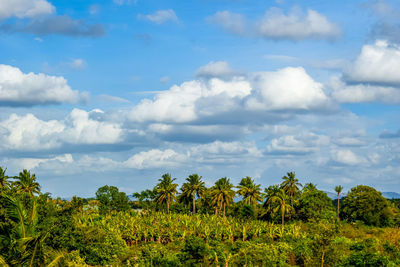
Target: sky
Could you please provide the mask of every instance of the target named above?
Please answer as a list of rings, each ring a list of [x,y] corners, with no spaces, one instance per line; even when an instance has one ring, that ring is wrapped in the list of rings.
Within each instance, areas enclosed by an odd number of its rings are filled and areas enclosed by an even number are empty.
[[[346,191],[359,184],[371,185],[381,191],[400,192],[400,23],[400,2],[395,0],[333,1],[311,0],[72,0],[0,0],[0,166],[7,167],[7,174],[13,176],[26,168],[35,174],[44,192],[50,192],[54,197],[93,196],[98,188],[104,185],[112,185],[129,194],[153,187],[162,174],[169,173],[181,184],[191,173],[199,173],[209,187],[220,177],[229,177],[235,185],[244,177],[249,176],[264,187],[279,183],[287,172],[294,171],[302,184],[312,182],[322,189],[331,192],[336,185],[342,185]]]

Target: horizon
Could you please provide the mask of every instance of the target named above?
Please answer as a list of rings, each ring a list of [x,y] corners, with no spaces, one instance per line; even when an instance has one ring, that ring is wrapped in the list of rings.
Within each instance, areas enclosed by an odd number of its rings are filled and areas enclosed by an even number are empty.
[[[219,177],[229,177],[237,185],[242,177],[251,176],[258,185],[276,185],[287,172],[294,171],[298,180],[316,184],[321,190],[330,192],[337,185],[342,185],[346,192],[358,184],[371,186],[382,192],[400,192],[400,25],[400,2],[392,0],[326,1],[286,0],[266,1],[224,0],[198,0],[185,2],[174,0],[91,0],[87,1],[31,0],[12,1],[0,0],[0,166],[7,168],[7,175],[16,175],[25,168],[35,173],[43,192],[50,192],[54,197],[93,196],[98,188],[106,184],[115,186],[128,195],[154,186],[163,173],[170,172],[180,185],[189,174],[199,173],[209,188]]]

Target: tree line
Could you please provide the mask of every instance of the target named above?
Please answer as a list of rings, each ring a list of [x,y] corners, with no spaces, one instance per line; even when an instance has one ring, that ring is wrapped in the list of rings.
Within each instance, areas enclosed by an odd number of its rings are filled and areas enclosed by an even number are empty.
[[[395,266],[400,264],[400,200],[386,200],[380,192],[371,187],[360,185],[353,188],[343,197],[343,186],[335,186],[338,199],[332,200],[313,183],[302,184],[292,171],[283,176],[281,183],[263,188],[250,177],[244,177],[235,187],[227,176],[217,180],[212,187],[207,187],[202,177],[196,174],[189,175],[180,187],[169,173],[164,174],[153,188],[134,193],[133,201],[116,187],[106,185],[98,189],[95,198],[86,199],[75,196],[70,200],[53,199],[49,193],[43,193],[35,175],[27,170],[20,172],[18,176],[7,176],[6,169],[0,167],[0,266],[86,266],[90,265],[141,266],[345,266]]]

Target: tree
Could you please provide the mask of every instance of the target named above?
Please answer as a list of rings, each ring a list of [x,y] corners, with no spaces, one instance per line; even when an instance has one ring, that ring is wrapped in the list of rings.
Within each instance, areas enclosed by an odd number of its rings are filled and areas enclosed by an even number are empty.
[[[96,198],[99,202],[99,211],[102,215],[103,214],[113,211],[124,211],[129,209],[129,199],[127,196],[124,192],[119,192],[119,191],[118,187],[105,185],[105,186],[99,188],[96,193]]]
[[[289,172],[286,174],[288,175],[281,178],[284,180],[281,184],[281,186],[289,196],[290,198],[290,203],[293,208],[293,202],[294,196],[298,193],[299,189],[299,185],[300,187],[302,186],[298,179],[296,178],[295,177],[295,172]]]
[[[362,185],[358,185],[352,189],[344,199],[343,202],[342,212],[345,218],[350,221],[354,221],[358,220],[363,222],[368,225],[382,226],[389,225],[393,216],[393,212],[391,211],[389,201],[383,197],[381,193],[373,188],[368,186]]]
[[[340,185],[336,186],[335,187],[335,191],[337,194],[337,217],[339,221],[340,219],[340,215],[339,217],[340,211],[339,213],[340,209],[339,211],[340,199],[340,195],[343,189],[344,188]]]
[[[239,184],[238,189],[239,189],[237,193],[241,196],[243,197],[244,202],[248,205],[252,205],[253,207],[260,201],[262,201],[262,195],[260,187],[261,186],[260,184],[256,185],[254,181],[254,180],[247,176],[247,177],[242,179]]]
[[[203,197],[206,190],[205,183],[200,179],[203,177],[196,175],[198,174],[193,174],[186,178],[187,182],[183,184],[182,189],[183,195],[187,196],[192,198],[193,208],[193,214],[196,213],[196,204],[195,199],[197,194],[197,197],[201,198]]]
[[[288,203],[290,201],[289,197],[283,189],[280,189],[280,191],[270,198],[269,198],[267,202],[270,208],[273,203],[277,203],[279,205],[274,208],[272,208],[273,213],[277,213],[279,210],[281,214],[282,226],[284,226],[284,220],[285,214],[290,212],[294,210],[292,206]]]
[[[211,188],[211,192],[212,204],[216,206],[216,215],[218,215],[218,209],[223,212],[224,218],[226,214],[225,208],[234,202],[233,201],[234,197],[236,193],[233,190],[233,184],[230,183],[230,179],[229,179],[225,177],[216,181],[215,185]]]
[[[14,178],[17,180],[12,183],[17,187],[17,191],[22,192],[28,193],[32,197],[35,193],[39,194],[40,192],[40,186],[38,182],[36,182],[36,178],[35,174],[31,174],[29,170],[28,172],[25,168],[23,171],[18,174],[20,175]]]
[[[330,220],[335,217],[334,207],[331,200],[326,193],[320,190],[313,186],[307,185],[303,188],[303,192],[299,198],[298,203],[298,207],[296,208],[298,211],[298,217],[303,220],[313,220],[326,219]]]
[[[2,169],[4,168],[0,167],[0,190],[2,190],[9,187],[9,183],[8,180],[10,177],[5,175],[5,173],[7,169]]]
[[[166,203],[167,205],[167,211],[169,214],[169,209],[171,201],[177,200],[176,199],[175,193],[176,195],[178,193],[177,188],[178,184],[172,183],[177,179],[175,178],[171,178],[170,174],[166,173],[166,174],[162,175],[162,179],[157,180],[160,182],[156,187],[157,196],[156,201],[161,204]]]

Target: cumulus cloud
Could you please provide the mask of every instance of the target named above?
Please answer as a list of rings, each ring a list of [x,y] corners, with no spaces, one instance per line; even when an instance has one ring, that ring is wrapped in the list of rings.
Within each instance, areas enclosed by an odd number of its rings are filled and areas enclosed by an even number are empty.
[[[0,31],[8,33],[28,33],[38,35],[50,35],[57,34],[76,37],[100,37],[105,35],[105,30],[103,24],[87,24],[84,20],[80,19],[76,20],[66,15],[60,16],[53,16],[35,19],[28,23],[12,24],[6,24],[0,25]]]
[[[31,18],[39,16],[53,13],[55,11],[55,7],[52,4],[45,0],[0,0],[0,20],[12,17],[23,18]]]
[[[400,91],[397,87],[378,85],[361,83],[359,84],[347,84],[339,77],[333,77],[331,80],[330,85],[333,90],[331,96],[336,100],[342,103],[349,103],[372,102],[379,102],[395,104],[400,104]]]
[[[198,121],[206,118],[209,122],[215,122],[214,118],[220,116],[226,121],[233,117],[238,121],[242,115],[247,118],[251,117],[242,114],[249,113],[259,113],[265,111],[284,111],[288,112],[301,110],[306,111],[329,108],[329,99],[324,93],[322,84],[315,82],[302,67],[298,68],[286,68],[273,72],[263,72],[250,74],[246,77],[242,76],[234,76],[227,80],[223,80],[219,78],[213,78],[202,80],[195,80],[172,86],[169,90],[158,93],[153,100],[144,99],[130,111],[129,118],[133,122],[142,122],[184,123]],[[210,66],[214,66],[213,62],[201,70],[202,74],[212,72]],[[267,112],[261,115],[268,118]],[[282,114],[269,114],[274,117]]]
[[[348,165],[358,165],[366,162],[366,159],[360,156],[356,155],[353,151],[349,150],[335,150],[331,151],[331,159],[338,163]]]
[[[120,125],[116,123],[97,120],[93,117],[101,111],[97,110],[89,112],[78,109],[74,109],[65,120],[54,120],[44,121],[39,119],[32,114],[21,116],[13,114],[7,119],[0,122],[1,143],[0,147],[7,150],[26,151],[46,150],[58,148],[68,144],[76,145],[83,144],[89,145],[100,144],[114,144],[120,142],[123,138],[123,131]]]
[[[221,12],[217,12],[213,15],[205,19],[209,23],[211,23],[217,25],[227,32],[233,34],[243,35],[245,32],[245,23],[246,25],[245,18],[240,14],[234,13],[227,11],[219,11]]]
[[[360,54],[354,62],[344,73],[346,80],[354,82],[383,83],[400,84],[400,46],[394,44],[390,44],[388,41],[382,40],[377,40],[373,45],[364,45]]]
[[[252,74],[252,78],[253,92],[246,103],[246,107],[251,110],[282,110],[286,109],[293,110],[309,110],[317,108],[320,108],[328,103],[328,99],[323,90],[323,85],[313,80],[302,67],[292,68],[291,66],[274,72],[263,72]]]
[[[263,19],[258,24],[258,34],[262,37],[270,39],[285,39],[299,41],[297,40],[312,39],[332,39],[337,38],[340,34],[340,30],[337,25],[329,21],[326,17],[314,10],[308,9],[305,15],[300,9],[293,9],[287,15],[280,8],[270,8],[265,14]]]
[[[176,22],[178,22],[178,18],[175,13],[174,10],[170,9],[166,9],[168,10],[159,10],[152,14],[142,15],[144,14],[138,14],[137,18],[140,19],[149,21],[156,24],[162,24],[169,21]]]
[[[7,65],[0,64],[0,105],[7,106],[27,106],[52,104],[71,103],[75,103],[81,100],[84,100],[85,96],[77,91],[71,89],[64,78],[62,77],[51,76],[39,73],[40,74],[29,73],[25,74],[18,68]]]

